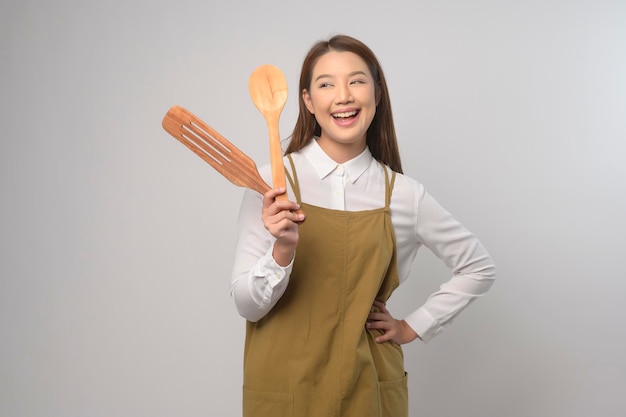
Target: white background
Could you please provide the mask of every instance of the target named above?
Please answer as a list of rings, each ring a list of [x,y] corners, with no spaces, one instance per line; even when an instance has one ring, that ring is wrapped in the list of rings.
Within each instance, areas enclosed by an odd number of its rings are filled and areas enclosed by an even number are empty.
[[[113,1],[105,2],[28,0],[2,4],[0,11],[0,416],[33,416],[240,416],[244,324],[228,295],[238,206],[243,190],[232,185],[163,130],[160,121],[171,105],[180,104],[197,114],[263,166],[269,160],[265,122],[249,99],[247,76],[260,64],[277,64],[287,75],[291,94],[281,119],[281,135],[288,138],[296,118],[297,79],[304,54],[315,41],[342,32],[365,41],[378,55],[388,78],[405,172],[425,184],[428,190],[483,241],[497,262],[498,280],[490,293],[467,310],[448,331],[428,344],[414,343],[405,347],[410,383],[411,416],[540,417],[624,416],[626,387],[624,277],[626,192],[626,2],[620,0],[440,1],[221,1]],[[398,290],[390,305],[398,317],[418,307],[450,274],[428,251],[420,252],[410,280]]]

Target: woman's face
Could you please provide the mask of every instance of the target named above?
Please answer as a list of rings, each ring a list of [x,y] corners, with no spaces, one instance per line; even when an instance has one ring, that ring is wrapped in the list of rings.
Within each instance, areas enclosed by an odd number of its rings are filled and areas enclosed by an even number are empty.
[[[315,117],[321,129],[321,133],[318,143],[328,153],[330,157],[341,163],[346,161],[361,153],[366,148],[366,133],[375,115],[377,103],[375,82],[364,60],[352,52],[344,52],[330,51],[319,58],[313,69],[312,78],[310,89],[302,92],[304,102],[307,108]]]

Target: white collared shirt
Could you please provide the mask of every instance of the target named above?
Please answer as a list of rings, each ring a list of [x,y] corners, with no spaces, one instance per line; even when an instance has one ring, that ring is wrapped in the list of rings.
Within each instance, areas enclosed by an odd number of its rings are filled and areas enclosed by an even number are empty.
[[[398,269],[400,284],[409,277],[411,266],[419,248],[423,245],[430,249],[452,271],[452,277],[437,291],[421,302],[416,299],[416,310],[403,318],[425,343],[444,330],[458,314],[474,300],[487,292],[495,278],[495,266],[489,255],[479,241],[432,198],[420,183],[404,175],[397,174],[390,203],[391,217],[396,239]],[[382,166],[373,157],[368,149],[353,159],[343,164],[336,164],[314,140],[301,151],[291,154],[296,167],[302,202],[321,207],[340,210],[357,211],[385,207],[385,176]],[[231,283],[231,292],[240,315],[251,321],[257,321],[267,314],[283,294],[288,285],[292,264],[283,268],[276,264],[272,257],[273,238],[265,228],[261,220],[262,196],[254,191],[245,190],[239,218],[239,231]],[[271,167],[267,165],[259,170],[264,179],[271,185]],[[289,198],[295,202],[295,197],[288,183]],[[287,158],[284,165],[291,171]]]

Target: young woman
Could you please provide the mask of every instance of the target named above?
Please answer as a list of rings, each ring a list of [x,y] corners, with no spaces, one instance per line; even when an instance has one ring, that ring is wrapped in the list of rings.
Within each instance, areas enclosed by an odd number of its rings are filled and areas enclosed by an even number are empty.
[[[488,291],[496,275],[493,261],[478,240],[435,201],[418,182],[403,175],[385,78],[376,57],[366,45],[349,36],[337,36],[314,45],[303,62],[299,88],[299,115],[284,161],[290,189],[274,189],[261,196],[251,191],[245,192],[240,213],[238,241],[232,279],[232,294],[239,312],[247,321],[244,361],[243,413],[245,417],[311,416],[392,417],[408,416],[407,382],[401,345],[419,338],[425,343],[444,330],[467,305]],[[452,270],[452,277],[417,309],[402,320],[395,319],[384,305],[397,286],[408,278],[411,265],[422,244],[431,250]],[[287,192],[290,199],[276,202],[275,196]],[[263,172],[268,179],[271,171],[264,166]],[[305,214],[295,214],[300,207]]]

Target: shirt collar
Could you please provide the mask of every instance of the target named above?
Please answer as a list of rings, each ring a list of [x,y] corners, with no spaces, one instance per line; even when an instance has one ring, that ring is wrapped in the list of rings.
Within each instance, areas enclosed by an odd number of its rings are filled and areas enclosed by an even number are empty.
[[[337,168],[339,164],[330,158],[322,149],[317,142],[317,138],[315,138],[310,143],[301,150],[302,155],[310,162],[321,180],[333,172]],[[350,182],[353,183],[364,173],[371,164],[373,157],[367,146],[362,153],[342,165]]]

